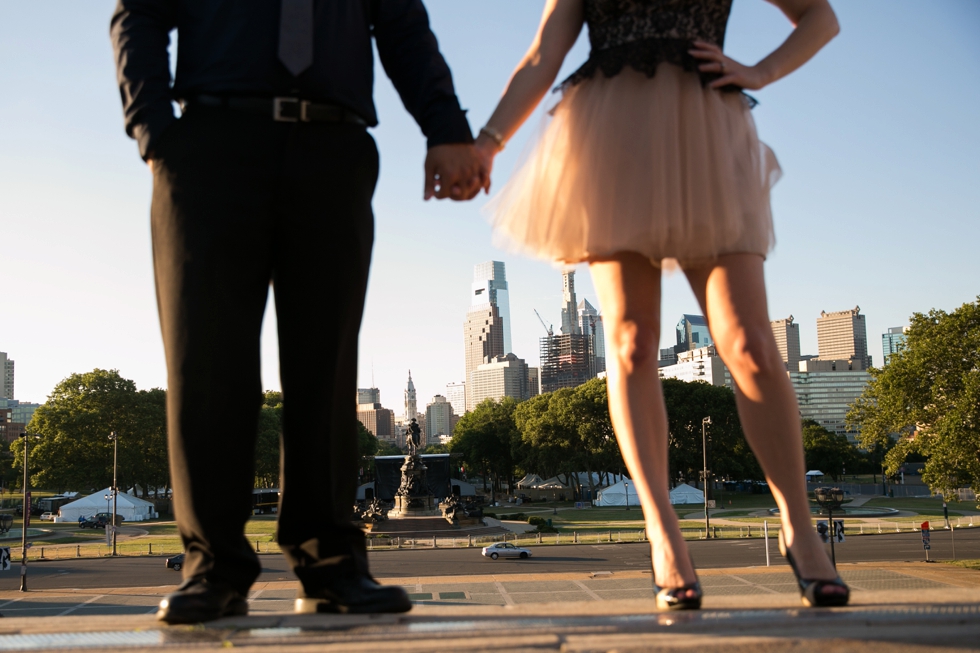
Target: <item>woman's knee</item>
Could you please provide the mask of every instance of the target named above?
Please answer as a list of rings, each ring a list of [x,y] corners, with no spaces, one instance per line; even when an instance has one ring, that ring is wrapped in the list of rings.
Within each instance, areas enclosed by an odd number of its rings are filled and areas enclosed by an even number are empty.
[[[767,324],[765,329],[759,328],[740,328],[716,341],[718,351],[730,371],[737,377],[746,375],[759,376],[767,376],[778,373],[785,373],[786,368],[773,339],[771,331]]]
[[[659,343],[660,335],[659,324],[646,321],[627,319],[612,325],[612,338],[615,349],[615,353],[619,362],[627,372],[652,361],[656,362],[659,357]]]

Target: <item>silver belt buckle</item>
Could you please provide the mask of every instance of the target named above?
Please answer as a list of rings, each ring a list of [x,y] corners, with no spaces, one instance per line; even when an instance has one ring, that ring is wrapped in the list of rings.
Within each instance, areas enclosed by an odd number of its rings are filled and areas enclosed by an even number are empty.
[[[309,122],[308,109],[310,102],[293,97],[275,97],[273,100],[273,117],[274,121],[285,122],[296,122],[300,121],[305,122]],[[288,116],[283,115],[283,107],[295,104],[298,108],[298,117]]]

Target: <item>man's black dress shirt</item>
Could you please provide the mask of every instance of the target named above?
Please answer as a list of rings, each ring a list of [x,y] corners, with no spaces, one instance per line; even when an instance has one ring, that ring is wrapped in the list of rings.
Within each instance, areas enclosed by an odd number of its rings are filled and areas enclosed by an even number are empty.
[[[375,38],[382,63],[407,108],[422,129],[430,147],[441,144],[473,142],[470,127],[456,97],[450,71],[440,52],[421,0],[315,0],[314,63],[296,78],[278,60],[279,0],[119,0],[110,25],[127,133],[138,141],[142,157],[146,158],[160,134],[175,120],[171,100],[192,98],[199,94],[261,97],[292,96],[317,102],[337,104],[355,112],[373,127],[378,121],[372,97],[373,59],[371,36]],[[168,51],[170,30],[178,29],[177,76],[171,85]]]

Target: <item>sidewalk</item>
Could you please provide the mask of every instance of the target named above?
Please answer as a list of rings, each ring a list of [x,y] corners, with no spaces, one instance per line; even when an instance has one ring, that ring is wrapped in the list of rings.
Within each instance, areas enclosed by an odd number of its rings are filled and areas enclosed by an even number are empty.
[[[845,652],[974,650],[980,638],[980,571],[939,564],[912,563],[840,565],[840,571],[852,586],[852,605],[845,609],[815,610],[802,608],[791,577],[783,568],[758,567],[704,570],[700,575],[705,591],[704,607],[700,612],[658,613],[652,598],[650,574],[641,572],[493,575],[391,579],[409,590],[417,606],[407,616],[290,615],[295,583],[279,582],[257,584],[250,597],[251,616],[194,627],[164,627],[153,619],[156,603],[171,587],[73,591],[0,592],[0,650],[61,650],[80,648],[135,651],[140,650],[230,647],[268,651],[272,645],[287,651],[421,651],[444,650],[489,651],[647,651],[652,649],[714,651],[824,651]]]

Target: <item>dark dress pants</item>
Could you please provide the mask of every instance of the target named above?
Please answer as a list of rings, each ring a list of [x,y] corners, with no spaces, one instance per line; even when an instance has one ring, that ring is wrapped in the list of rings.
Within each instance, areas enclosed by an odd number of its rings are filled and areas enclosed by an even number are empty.
[[[378,154],[373,140],[363,127],[348,123],[279,123],[265,117],[218,108],[193,106],[161,136],[155,155],[151,217],[157,297],[168,370],[168,430],[175,513],[186,552],[184,575],[229,584],[244,593],[261,572],[258,560],[243,533],[251,512],[257,423],[262,397],[260,370],[260,333],[269,285],[273,285],[277,312],[283,398],[282,481],[277,540],[307,592],[312,591],[339,574],[368,574],[363,534],[349,522],[355,497],[358,456],[355,407],[357,349],[373,239],[372,197],[378,174]]]

